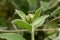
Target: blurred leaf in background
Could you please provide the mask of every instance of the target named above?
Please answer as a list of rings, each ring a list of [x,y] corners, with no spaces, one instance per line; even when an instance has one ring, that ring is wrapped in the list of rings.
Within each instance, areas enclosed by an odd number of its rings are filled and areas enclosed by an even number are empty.
[[[26,40],[24,38],[19,35],[15,33],[2,33],[1,35],[0,33],[0,38],[10,40]]]

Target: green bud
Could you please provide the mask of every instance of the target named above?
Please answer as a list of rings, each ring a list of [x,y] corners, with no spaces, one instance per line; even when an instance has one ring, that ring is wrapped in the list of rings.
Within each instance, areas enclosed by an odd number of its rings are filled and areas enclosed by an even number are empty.
[[[32,22],[34,15],[35,14],[29,14],[26,16],[26,20],[28,23],[32,23]]]

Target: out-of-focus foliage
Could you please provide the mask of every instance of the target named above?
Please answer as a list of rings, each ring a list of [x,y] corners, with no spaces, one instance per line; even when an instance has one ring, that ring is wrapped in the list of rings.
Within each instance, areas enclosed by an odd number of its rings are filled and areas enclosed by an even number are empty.
[[[0,33],[0,38],[6,39],[9,40],[26,40],[19,35],[15,33],[2,33],[1,35]]]
[[[0,36],[1,40],[4,40],[2,39],[6,40],[5,39],[8,40],[26,40],[24,39],[29,40],[31,39],[30,36],[31,38],[30,33],[32,30],[32,26],[36,29],[49,29],[54,28],[55,29],[60,28],[60,0],[0,0],[0,30],[14,30],[15,28],[13,26],[14,23],[17,29],[26,29],[30,31],[30,32],[25,33],[27,32],[19,32],[15,34],[16,33],[3,33],[1,32]],[[39,32],[35,32],[35,39],[38,40],[60,40],[60,32],[58,31],[41,31]],[[28,36],[26,35],[29,34]]]

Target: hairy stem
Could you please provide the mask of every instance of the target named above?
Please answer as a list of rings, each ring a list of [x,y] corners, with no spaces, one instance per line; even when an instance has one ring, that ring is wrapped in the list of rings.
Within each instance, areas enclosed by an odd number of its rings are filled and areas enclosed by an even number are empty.
[[[35,40],[34,37],[34,27],[32,26],[31,38],[31,40]]]

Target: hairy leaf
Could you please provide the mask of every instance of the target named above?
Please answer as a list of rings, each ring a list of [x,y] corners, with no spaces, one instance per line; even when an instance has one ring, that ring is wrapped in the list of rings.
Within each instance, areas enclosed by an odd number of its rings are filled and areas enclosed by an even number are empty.
[[[16,11],[20,17],[21,17],[24,21],[26,16],[25,13],[20,10],[16,10]]]
[[[18,25],[20,27],[28,29],[30,32],[32,30],[32,26],[28,23],[20,19],[15,19],[17,20],[13,20],[12,23]]]
[[[49,18],[49,15],[44,15],[38,18],[34,21],[33,20],[32,26],[34,26],[36,28],[40,26],[42,26],[43,23],[48,16]],[[42,24],[41,25],[41,23],[42,23]]]
[[[41,11],[41,8],[37,9],[33,18],[33,21],[37,19],[40,15]]]

